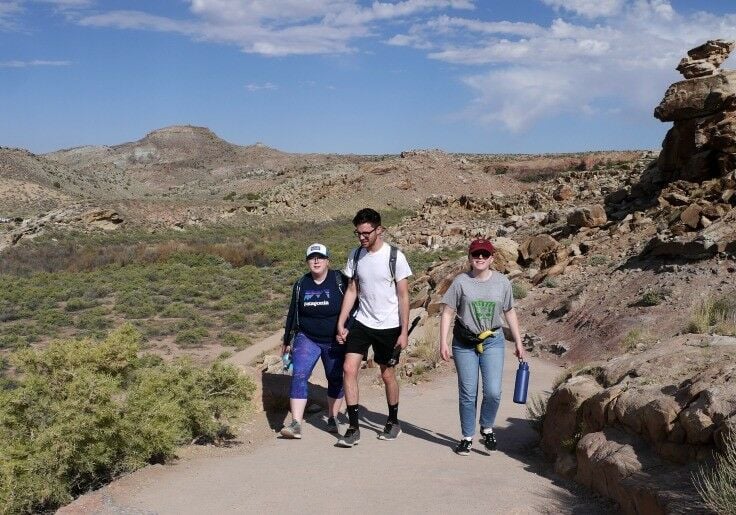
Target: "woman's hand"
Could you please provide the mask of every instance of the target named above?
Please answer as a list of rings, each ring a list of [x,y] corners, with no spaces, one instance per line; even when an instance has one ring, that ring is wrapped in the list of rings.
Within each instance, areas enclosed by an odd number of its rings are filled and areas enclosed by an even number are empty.
[[[291,346],[286,344],[282,344],[281,349],[281,354],[282,356],[290,352]]]
[[[447,343],[440,343],[440,353],[441,357],[445,362],[449,361],[452,356],[451,355],[449,347]]]
[[[516,344],[514,353],[519,360],[525,360],[525,351],[521,342],[517,342]]]

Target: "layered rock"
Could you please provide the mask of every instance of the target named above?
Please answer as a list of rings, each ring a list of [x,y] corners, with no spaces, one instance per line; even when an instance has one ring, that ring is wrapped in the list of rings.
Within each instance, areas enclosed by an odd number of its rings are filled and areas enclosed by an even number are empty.
[[[641,353],[628,353],[602,364],[590,366],[561,384],[551,395],[543,423],[541,446],[545,453],[556,461],[557,470],[604,495],[615,498],[626,513],[668,513],[699,502],[692,486],[673,488],[673,478],[686,479],[699,462],[709,457],[714,449],[723,447],[726,435],[733,435],[736,427],[736,365],[733,361],[736,338],[706,335],[687,335],[664,342]]]
[[[698,181],[720,176],[736,169],[736,161],[732,155],[736,145],[736,131],[734,127],[734,114],[736,110],[736,71],[730,70],[721,71],[719,67],[733,49],[734,41],[712,40],[689,51],[688,56],[681,61],[677,69],[683,73],[685,80],[672,84],[667,90],[663,99],[654,112],[654,116],[665,123],[671,121],[675,123],[666,136],[657,166],[665,182],[679,179]]]

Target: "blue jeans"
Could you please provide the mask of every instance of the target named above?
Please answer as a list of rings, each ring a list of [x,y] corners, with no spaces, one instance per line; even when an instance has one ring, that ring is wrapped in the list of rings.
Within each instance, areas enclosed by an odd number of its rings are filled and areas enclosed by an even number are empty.
[[[453,337],[452,352],[457,371],[459,394],[459,410],[462,434],[465,438],[474,436],[477,406],[478,384],[479,370],[482,376],[483,396],[480,412],[480,427],[489,428],[493,427],[500,403],[504,360],[505,342],[503,330],[499,328],[494,336],[487,338],[483,343],[484,353],[477,354],[474,347],[461,344],[457,339]]]
[[[328,397],[338,399],[343,398],[343,366],[345,354],[344,346],[334,342],[330,344],[315,342],[299,331],[293,340],[291,352],[293,363],[293,368],[290,392],[290,399],[307,399],[308,389],[308,380],[320,356],[325,369],[325,373],[328,383]]]

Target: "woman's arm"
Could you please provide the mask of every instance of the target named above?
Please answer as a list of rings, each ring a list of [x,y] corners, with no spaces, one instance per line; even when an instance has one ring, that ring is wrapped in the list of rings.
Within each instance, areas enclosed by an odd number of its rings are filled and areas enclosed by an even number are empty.
[[[451,356],[447,338],[449,331],[450,323],[456,311],[448,305],[444,303],[440,321],[440,355],[444,361],[449,361]]]
[[[514,307],[504,313],[505,317],[507,321],[515,343],[515,351],[514,353],[519,359],[523,360],[525,355],[520,333],[517,315]]]

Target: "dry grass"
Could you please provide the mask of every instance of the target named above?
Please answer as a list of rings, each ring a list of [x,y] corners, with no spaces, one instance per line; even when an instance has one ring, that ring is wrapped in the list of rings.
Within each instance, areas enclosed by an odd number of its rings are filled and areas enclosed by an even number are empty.
[[[732,435],[726,442],[724,452],[716,455],[713,468],[702,466],[693,477],[693,482],[702,499],[709,508],[720,515],[736,515],[736,436]]]
[[[644,328],[636,327],[628,332],[624,337],[620,343],[620,348],[626,352],[630,352],[642,347],[645,347],[656,341],[656,337]]]
[[[736,296],[733,292],[730,294],[721,296],[716,298],[712,297],[708,297],[702,300],[696,306],[691,316],[686,328],[687,332],[700,334],[711,333],[732,336],[736,336]]]

